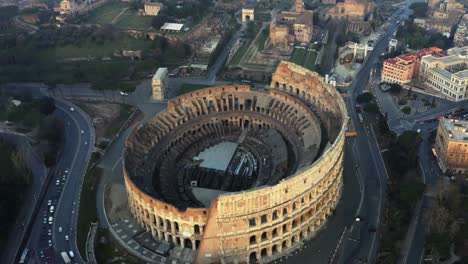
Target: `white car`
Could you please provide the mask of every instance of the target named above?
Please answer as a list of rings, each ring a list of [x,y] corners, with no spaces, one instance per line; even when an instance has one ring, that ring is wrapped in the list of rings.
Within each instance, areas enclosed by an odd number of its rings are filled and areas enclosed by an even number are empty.
[[[69,256],[72,258],[74,258],[74,254],[73,251],[69,251]]]
[[[76,110],[72,107],[71,106],[70,111],[74,112],[72,111],[74,111]]]
[[[50,228],[48,231],[48,235],[51,236],[52,232]]]
[[[65,174],[68,173],[68,167],[65,171]]]
[[[60,234],[62,231],[62,227],[60,226],[58,230],[59,230]]]
[[[52,240],[48,240],[48,243],[49,247],[52,247]]]
[[[57,180],[56,183],[57,187],[60,183],[60,180]]]
[[[67,234],[65,237],[66,242],[67,241],[69,240],[69,236]]]
[[[53,218],[51,215],[48,220],[50,225],[53,223]]]
[[[47,224],[47,219],[46,216],[43,220],[43,224]]]
[[[84,130],[81,130],[81,134],[84,134]]]
[[[48,200],[48,203],[47,203],[49,207],[52,203],[52,200]]]
[[[50,213],[53,213],[54,211],[54,206],[52,206],[54,205],[50,206]]]

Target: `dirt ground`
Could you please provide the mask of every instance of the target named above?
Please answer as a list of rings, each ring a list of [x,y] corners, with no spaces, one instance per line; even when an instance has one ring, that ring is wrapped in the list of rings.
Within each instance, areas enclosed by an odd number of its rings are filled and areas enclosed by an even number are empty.
[[[105,194],[105,208],[110,222],[113,223],[127,219],[133,217],[129,209],[128,205],[127,194],[124,186],[120,184],[112,183],[108,186],[107,186]]]
[[[117,133],[120,128],[130,115],[133,110],[132,107],[127,105],[114,103],[108,103],[102,102],[98,103],[94,102],[85,102],[81,101],[76,103],[90,116],[93,123],[95,130],[96,138],[96,142],[103,140],[109,140]]]

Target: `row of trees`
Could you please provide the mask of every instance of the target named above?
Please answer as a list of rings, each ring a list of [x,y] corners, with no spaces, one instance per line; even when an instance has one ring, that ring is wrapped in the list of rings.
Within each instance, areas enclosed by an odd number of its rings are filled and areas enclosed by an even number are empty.
[[[435,187],[435,202],[429,217],[429,233],[427,239],[429,249],[434,249],[441,259],[442,260],[450,259],[450,246],[454,246],[455,253],[464,259],[460,262],[465,264],[468,259],[467,247],[465,242],[468,238],[468,228],[467,224],[468,218],[468,207],[467,198],[462,195],[465,190],[459,186],[450,184],[441,183]]]

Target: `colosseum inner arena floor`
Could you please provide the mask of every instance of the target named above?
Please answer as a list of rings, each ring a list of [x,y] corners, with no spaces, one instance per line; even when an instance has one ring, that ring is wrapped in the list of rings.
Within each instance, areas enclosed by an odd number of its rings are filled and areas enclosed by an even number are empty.
[[[341,192],[342,182],[344,143],[344,133],[348,118],[342,98],[332,87],[325,84],[320,76],[294,64],[282,62],[276,70],[269,90],[257,90],[245,85],[231,85],[207,88],[170,99],[166,109],[133,131],[126,142],[124,154],[124,175],[130,209],[140,224],[151,233],[154,239],[167,241],[174,246],[190,248],[197,251],[196,263],[265,263],[280,257],[300,245],[301,241],[312,237],[336,205]]]

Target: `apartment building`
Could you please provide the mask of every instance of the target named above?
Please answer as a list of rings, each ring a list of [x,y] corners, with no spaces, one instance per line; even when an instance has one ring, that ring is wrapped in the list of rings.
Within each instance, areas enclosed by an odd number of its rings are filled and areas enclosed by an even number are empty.
[[[468,173],[468,121],[455,120],[451,119],[440,119],[434,149],[434,153],[438,160],[439,165],[444,173],[447,172],[464,174]]]
[[[433,55],[427,55],[422,57],[420,70],[419,72],[420,78],[426,87],[439,91],[449,100],[454,101],[460,101],[468,99],[468,46],[465,47],[448,49],[446,56],[437,57]]]
[[[438,56],[442,55],[442,49],[435,47],[431,47],[404,54],[397,57],[388,59],[384,61],[383,65],[382,74],[382,82],[404,84],[409,82],[418,75],[421,61],[421,57],[426,55],[433,54],[434,56]]]

